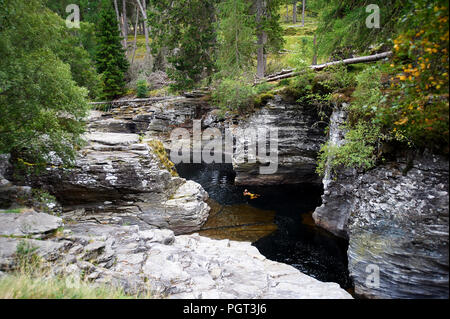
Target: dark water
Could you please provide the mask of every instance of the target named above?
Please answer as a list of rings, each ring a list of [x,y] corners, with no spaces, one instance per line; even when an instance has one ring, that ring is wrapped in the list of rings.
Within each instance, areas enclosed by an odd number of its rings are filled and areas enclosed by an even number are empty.
[[[223,164],[179,164],[177,168],[179,175],[184,178],[196,181],[207,191],[212,199],[222,205],[241,205],[246,203],[258,209],[276,211],[274,223],[279,227],[276,231],[260,239],[253,243],[263,255],[272,260],[288,264],[321,281],[339,283],[343,289],[348,289],[352,287],[348,274],[346,249],[348,245],[345,241],[315,226],[310,216],[316,207],[321,205],[322,188],[309,185],[287,185],[252,187],[243,187],[234,185],[235,174],[231,165]],[[250,192],[262,195],[259,199],[250,201],[244,197],[242,193],[247,188]]]

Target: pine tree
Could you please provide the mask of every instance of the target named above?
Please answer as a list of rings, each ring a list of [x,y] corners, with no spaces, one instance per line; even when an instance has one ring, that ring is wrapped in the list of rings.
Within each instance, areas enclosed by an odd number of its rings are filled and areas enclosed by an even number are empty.
[[[216,34],[214,29],[215,17],[215,4],[218,0],[179,0],[175,1],[163,0],[151,0],[148,9],[148,15],[149,23],[152,27],[150,31],[151,34],[153,50],[156,51],[164,49],[170,52],[167,60],[170,64],[168,71],[169,77],[176,82],[172,86],[178,90],[192,88],[203,78],[211,74],[214,65],[213,58],[214,49],[216,42]]]
[[[250,13],[251,2],[240,0],[229,0],[221,2],[218,6],[219,19],[218,28],[218,39],[219,45],[217,55],[217,65],[220,77],[227,77],[239,75],[251,69],[253,62],[253,57],[255,49],[254,22]]]
[[[229,0],[221,2],[218,6],[219,17],[218,30],[219,47],[218,52],[218,64],[220,76],[228,76],[233,73],[238,73],[238,75],[249,70],[253,63],[256,54],[257,57],[259,76],[261,77],[265,71],[266,55],[270,52],[277,53],[283,46],[283,30],[280,25],[280,5],[283,3],[279,0]]]
[[[100,16],[100,20],[97,32],[97,40],[98,42],[96,54],[97,69],[100,74],[102,74],[103,86],[103,98],[112,99],[124,93],[124,89],[125,85],[124,76],[129,66],[121,42],[120,32],[118,28],[114,9],[109,1],[103,1]]]

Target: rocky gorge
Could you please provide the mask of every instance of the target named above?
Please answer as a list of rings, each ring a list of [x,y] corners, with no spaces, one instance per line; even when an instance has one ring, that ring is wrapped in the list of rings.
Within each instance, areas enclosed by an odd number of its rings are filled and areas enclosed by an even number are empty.
[[[117,283],[131,293],[148,290],[154,295],[175,298],[348,298],[352,296],[336,284],[320,282],[287,265],[268,260],[250,243],[210,239],[193,233],[200,231],[207,220],[211,209],[207,202],[209,195],[200,184],[178,177],[162,160],[152,141],[161,141],[167,150],[171,128],[181,127],[192,130],[192,119],[202,120],[203,128],[229,129],[234,134],[235,146],[232,156],[236,184],[256,186],[261,185],[302,184],[324,187],[321,206],[314,211],[315,224],[348,241],[348,266],[357,296],[371,298],[448,298],[448,159],[432,155],[419,156],[413,161],[400,157],[369,171],[341,170],[337,176],[328,171],[323,181],[315,172],[317,155],[321,145],[328,140],[337,145],[345,143],[345,132],[341,128],[346,119],[345,107],[336,105],[328,123],[323,123],[315,107],[286,101],[277,95],[263,107],[241,119],[235,117],[221,118],[202,97],[171,97],[158,102],[122,105],[107,112],[92,112],[88,125],[87,146],[81,150],[74,168],[49,167],[37,177],[28,177],[25,183],[13,180],[12,169],[5,158],[1,169],[0,199],[22,197],[34,188],[42,188],[54,195],[62,206],[61,220],[31,212],[19,217],[0,213],[6,225],[23,225],[25,220],[48,221],[52,227],[38,226],[39,231],[25,234],[46,240],[25,239],[37,245],[39,254],[55,265],[54,271],[88,279],[98,283]],[[246,139],[238,133],[242,130],[261,127],[278,129],[279,169],[276,175],[262,175],[258,173],[262,161],[241,164],[238,160],[246,155],[242,150]],[[20,239],[10,236],[24,236],[21,226],[13,226],[1,236],[0,272],[14,268],[14,254]],[[55,231],[63,225],[65,229],[56,236]],[[323,131],[329,125],[328,137]]]
[[[210,209],[207,203],[208,195],[199,184],[181,178],[172,170],[167,168],[151,142],[157,138],[163,140],[165,134],[171,126],[183,126],[189,120],[198,116],[203,102],[196,99],[175,98],[169,101],[136,106],[123,106],[106,113],[93,111],[88,121],[87,145],[81,150],[73,167],[62,167],[57,160],[38,175],[30,174],[24,180],[18,179],[7,157],[2,157],[1,198],[23,199],[31,196],[32,189],[42,189],[55,196],[57,203],[48,206],[49,211],[60,206],[59,218],[33,209],[0,211],[0,270],[3,275],[17,267],[17,253],[19,245],[28,245],[51,266],[52,275],[63,275],[74,280],[87,280],[93,283],[118,285],[131,294],[149,292],[153,297],[187,298],[351,298],[351,295],[334,283],[324,283],[308,276],[291,266],[269,260],[248,242],[209,239],[195,234],[207,220]],[[4,208],[10,204],[2,201]]]

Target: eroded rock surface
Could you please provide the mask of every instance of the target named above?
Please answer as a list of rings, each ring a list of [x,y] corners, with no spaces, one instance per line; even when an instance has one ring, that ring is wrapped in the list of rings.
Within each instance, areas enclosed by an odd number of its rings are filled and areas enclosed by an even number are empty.
[[[301,104],[290,104],[282,100],[281,96],[277,96],[263,108],[250,115],[248,119],[240,121],[233,131],[236,141],[236,150],[233,155],[233,167],[237,174],[235,183],[246,185],[268,185],[300,183],[320,183],[320,177],[315,173],[317,156],[321,146],[325,141],[324,126],[318,114],[317,108],[311,105]],[[262,128],[268,130],[278,130],[278,136],[276,140],[278,144],[278,169],[275,174],[265,175],[260,173],[260,166],[269,164],[267,159],[258,155],[248,161],[248,155],[246,141],[249,135],[244,133],[246,129],[256,130]]]
[[[394,162],[386,163],[366,172],[358,172],[354,170],[339,170],[336,176],[328,171],[324,180],[325,190],[322,206],[315,211],[314,216],[316,223],[339,236],[349,238],[349,248],[348,253],[350,274],[354,282],[356,294],[371,298],[448,298],[449,278],[448,240],[449,232],[449,163],[447,158],[425,153],[416,157],[412,163],[399,156]],[[338,109],[332,117],[330,134],[332,143],[338,145],[344,142],[344,133],[338,128],[346,116]],[[371,277],[379,273],[379,277]]]
[[[87,146],[80,151],[74,167],[66,168],[57,166],[49,167],[37,177],[31,177],[30,185],[43,188],[54,194],[64,207],[64,219],[75,221],[93,221],[101,223],[116,224],[139,225],[144,228],[170,228],[178,234],[197,231],[206,220],[209,212],[209,207],[205,202],[209,197],[200,185],[172,175],[163,165],[152,149],[140,135],[130,133],[104,132],[110,130],[109,126],[102,130],[97,119],[101,116],[101,112],[90,116],[94,127],[89,126],[90,132],[86,134]]]
[[[150,293],[153,297],[210,299],[215,298],[245,299],[250,298],[277,298],[290,299],[313,298],[352,298],[347,292],[334,283],[323,283],[301,273],[293,267],[268,260],[257,251],[250,243],[236,242],[226,240],[218,241],[195,235],[175,236],[171,230],[142,230],[137,226],[116,226],[85,223],[67,226],[63,236],[45,241],[37,241],[25,240],[27,244],[37,247],[36,253],[52,264],[53,273],[65,275],[70,281],[87,280],[95,284],[104,284],[120,286],[128,293]],[[10,270],[15,267],[16,249],[21,239],[0,238],[0,271]]]

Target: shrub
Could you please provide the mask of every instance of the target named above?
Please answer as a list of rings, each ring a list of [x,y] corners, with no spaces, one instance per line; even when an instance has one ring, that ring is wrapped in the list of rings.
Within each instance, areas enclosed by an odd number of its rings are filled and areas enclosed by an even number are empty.
[[[137,81],[137,85],[136,90],[138,99],[139,98],[146,98],[148,95],[148,85],[146,80],[142,79]]]
[[[213,93],[212,98],[219,106],[223,111],[231,110],[232,111],[236,111],[241,113],[248,109],[253,108],[253,102],[255,91],[252,85],[242,77],[235,79],[226,78],[222,80],[218,85]]]
[[[379,147],[379,142],[381,139],[381,133],[379,127],[375,126],[360,124],[349,130],[345,137],[345,144],[339,146],[333,145],[328,142],[323,145],[319,153],[317,172],[321,176],[325,175],[327,164],[332,172],[336,172],[336,169],[340,167],[345,167],[363,169],[367,170],[374,167],[377,159],[376,155],[376,151]]]
[[[353,74],[349,73],[346,66],[342,64],[337,64],[329,67],[325,70],[317,74],[313,81],[314,85],[314,89],[317,91],[321,90],[323,94],[333,93],[340,89],[355,86],[355,80]]]

